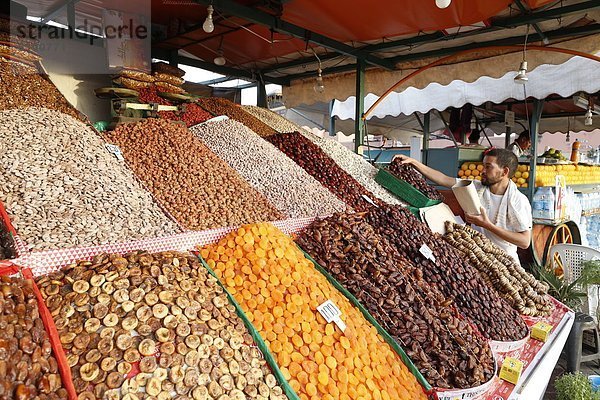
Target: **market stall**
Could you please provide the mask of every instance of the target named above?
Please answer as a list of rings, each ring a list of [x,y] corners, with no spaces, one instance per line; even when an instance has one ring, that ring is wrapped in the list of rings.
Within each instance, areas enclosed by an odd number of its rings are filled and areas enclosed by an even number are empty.
[[[571,310],[548,295],[549,286],[507,259],[507,255],[479,237],[454,225],[445,225],[448,236],[412,213],[404,198],[381,183],[378,170],[352,151],[318,138],[265,109],[244,107],[222,98],[189,96],[184,89],[185,76],[174,65],[158,62],[144,70],[121,64],[107,86],[100,86],[94,94],[110,106],[111,123],[94,124],[56,86],[27,42],[0,46],[0,88],[7,94],[0,103],[2,117],[0,171],[0,235],[7,258],[0,265],[1,347],[10,357],[0,363],[0,396],[19,399],[184,399],[401,399],[508,398],[520,393],[539,399],[574,318]],[[208,8],[157,5],[151,22],[162,23],[167,16],[206,18],[204,33],[217,29],[222,34],[216,65],[246,29],[227,31],[226,16],[214,14],[213,2]],[[437,25],[448,27],[508,13],[507,4],[481,2],[480,7],[449,16],[441,13]],[[413,171],[392,165],[388,180],[438,203],[440,194]],[[253,54],[252,64],[305,46],[300,36],[343,50],[322,37],[302,35],[285,23],[292,40],[273,39],[265,54]],[[252,13],[236,2],[214,1],[234,22],[245,17],[264,25],[263,5]],[[207,62],[169,51],[179,46],[198,56],[206,46],[176,44],[173,36],[159,42],[174,64],[185,58],[200,66]],[[298,9],[314,15],[320,8],[298,0],[286,6],[286,18],[299,22]],[[240,65],[258,47],[248,46],[237,53]],[[58,12],[37,7],[43,25]],[[252,74],[252,80],[277,80],[277,73]],[[398,31],[390,25],[388,34],[397,35],[413,32],[409,25]],[[81,17],[70,2],[67,23]],[[365,55],[365,60],[381,65],[380,56]],[[491,265],[478,264],[482,251]],[[6,33],[7,22],[0,19],[0,29]],[[77,4],[89,12],[90,3]],[[545,2],[529,1],[531,8]]]

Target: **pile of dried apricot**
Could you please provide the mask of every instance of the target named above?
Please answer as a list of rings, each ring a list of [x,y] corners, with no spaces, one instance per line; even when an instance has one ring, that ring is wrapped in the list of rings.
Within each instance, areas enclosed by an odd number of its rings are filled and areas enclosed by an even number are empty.
[[[303,400],[364,399],[427,399],[422,388],[400,358],[368,322],[361,313],[320,274],[289,237],[269,223],[245,225],[216,243],[202,248],[201,255],[240,304],[265,341],[290,385]],[[346,326],[344,333],[334,322],[328,323],[316,308],[330,299],[341,311],[341,319]]]

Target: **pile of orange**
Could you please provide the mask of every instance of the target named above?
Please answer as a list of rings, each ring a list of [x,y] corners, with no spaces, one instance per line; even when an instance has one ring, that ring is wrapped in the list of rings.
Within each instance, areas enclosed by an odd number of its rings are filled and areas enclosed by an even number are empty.
[[[482,163],[468,162],[464,162],[458,172],[458,177],[460,178],[474,180],[481,180],[481,173],[484,168]]]
[[[395,399],[427,399],[421,387],[399,357],[355,307],[327,281],[304,256],[289,237],[270,224],[263,223],[244,226],[231,233],[216,244],[203,248],[200,253],[230,292],[234,296],[265,341],[290,385],[302,400]],[[343,333],[336,324],[327,322],[316,308],[327,300],[331,300],[341,311],[346,328]]]

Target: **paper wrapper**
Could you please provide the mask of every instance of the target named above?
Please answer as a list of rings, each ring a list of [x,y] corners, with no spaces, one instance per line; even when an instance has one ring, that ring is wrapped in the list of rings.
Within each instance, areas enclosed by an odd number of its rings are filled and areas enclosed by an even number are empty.
[[[451,188],[459,204],[463,210],[467,214],[480,214],[481,203],[476,189],[473,181],[469,180],[460,180]]]

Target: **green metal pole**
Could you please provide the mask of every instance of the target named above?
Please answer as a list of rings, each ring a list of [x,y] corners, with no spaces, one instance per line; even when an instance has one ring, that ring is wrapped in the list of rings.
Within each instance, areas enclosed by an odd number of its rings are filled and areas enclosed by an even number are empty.
[[[336,136],[336,132],[335,125],[336,119],[334,115],[333,114],[333,110],[335,99],[330,101],[329,106],[329,136]]]
[[[178,50],[170,50],[168,54],[168,60],[169,64],[175,67],[179,66],[178,65]]]
[[[268,108],[268,104],[266,90],[266,86],[264,82],[260,78],[257,82],[257,106],[265,108]]]
[[[508,148],[511,142],[511,135],[513,128],[514,127],[510,127],[507,125],[505,125],[506,134],[505,135],[505,148]],[[510,104],[507,106],[507,110],[512,111],[512,104]]]
[[[363,143],[364,137],[364,124],[362,118],[364,113],[365,81],[366,62],[360,58],[357,63],[356,72],[356,97],[355,120],[355,151],[358,155],[360,147]]]
[[[424,134],[423,139],[423,146],[422,161],[426,166],[428,163],[428,152],[429,148],[430,130],[431,113],[427,112],[424,116],[423,125]]]
[[[537,154],[539,127],[543,109],[544,101],[535,99],[533,105],[533,111],[531,116],[530,125],[531,149],[529,184],[528,196],[531,203],[534,195],[535,189],[536,174]]]

